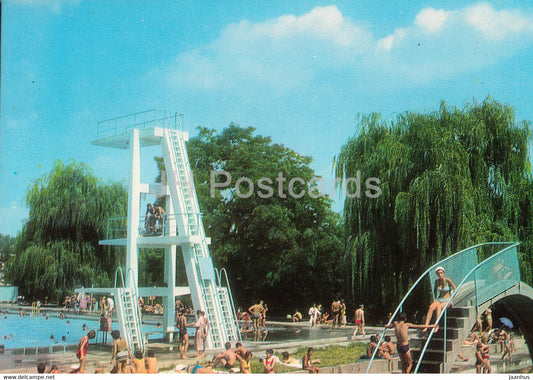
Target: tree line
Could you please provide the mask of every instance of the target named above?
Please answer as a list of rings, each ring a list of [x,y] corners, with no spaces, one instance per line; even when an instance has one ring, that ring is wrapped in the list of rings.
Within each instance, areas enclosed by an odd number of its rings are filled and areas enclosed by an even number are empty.
[[[479,243],[495,241],[520,241],[520,258],[522,278],[531,284],[533,263],[531,254],[533,218],[533,187],[529,149],[531,138],[530,123],[526,121],[517,122],[512,108],[488,97],[482,104],[468,104],[462,109],[451,107],[442,102],[438,111],[426,114],[406,112],[387,123],[378,113],[360,116],[355,135],[343,146],[335,164],[337,177],[351,177],[358,170],[365,176],[380,177],[382,194],[376,201],[365,197],[347,199],[344,208],[344,230],[346,234],[346,251],[352,271],[351,286],[353,297],[373,305],[374,311],[379,314],[389,313],[422,272],[432,264],[460,250]],[[420,303],[428,302],[429,290],[422,298]]]
[[[488,97],[482,104],[468,104],[462,109],[442,104],[437,111],[430,113],[405,112],[392,121],[385,121],[376,113],[360,116],[354,132],[341,149],[334,162],[336,176],[344,179],[352,177],[379,178],[380,195],[376,198],[366,196],[346,198],[343,214],[333,213],[329,196],[312,197],[308,195],[315,173],[311,167],[312,159],[256,133],[253,127],[244,128],[233,124],[221,131],[200,127],[187,146],[207,236],[212,238],[210,249],[216,266],[227,268],[236,304],[246,307],[262,298],[274,314],[283,315],[299,310],[304,312],[315,302],[328,307],[335,298],[343,298],[351,305],[364,303],[370,312],[380,318],[392,310],[419,275],[431,264],[466,247],[480,242],[510,240],[521,241],[520,256],[523,279],[532,284],[531,230],[533,219],[532,199],[533,191],[528,146],[531,140],[529,122],[515,120],[513,109]],[[126,215],[127,196],[124,184],[98,180],[84,164],[56,162],[49,173],[37,180],[29,187],[26,197],[31,216],[22,231],[9,246],[12,252],[7,259],[5,275],[25,296],[59,300],[76,286],[109,286],[116,266],[123,262],[125,252],[122,248],[98,246],[98,241],[105,236],[108,218]],[[286,178],[303,178],[302,182],[292,183],[293,192],[306,194],[301,197],[280,197],[278,191],[288,195],[288,181],[273,184],[278,192],[270,197],[240,196],[250,190],[248,182],[236,182],[246,176],[254,185],[263,177],[274,179],[281,173]],[[160,285],[163,256],[157,249],[141,252],[139,280],[145,286]],[[213,170],[231,172],[231,182],[224,187],[213,189],[211,183]],[[156,158],[159,171],[165,169],[161,159]],[[427,301],[421,296],[420,306]]]

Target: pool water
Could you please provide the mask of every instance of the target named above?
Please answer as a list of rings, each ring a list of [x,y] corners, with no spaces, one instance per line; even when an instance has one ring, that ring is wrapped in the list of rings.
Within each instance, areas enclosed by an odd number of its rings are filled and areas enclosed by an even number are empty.
[[[99,320],[71,318],[62,319],[55,317],[50,317],[47,321],[46,317],[40,316],[22,316],[10,314],[5,318],[0,315],[0,344],[4,345],[6,349],[18,348],[43,347],[58,345],[77,345],[82,336],[86,335],[90,329],[97,331],[100,326]],[[155,332],[162,329],[157,329],[155,325],[151,324],[143,324],[143,332]],[[163,333],[150,335],[150,339],[162,339]],[[118,324],[115,317],[112,323],[112,330],[119,329]],[[83,330],[84,323],[87,330]],[[109,335],[108,342],[112,340]]]
[[[350,338],[353,332],[353,327],[341,328],[333,328],[318,326],[313,328],[309,326],[299,326],[295,327],[283,326],[268,326],[268,333],[264,334],[263,330],[260,334],[255,334],[251,331],[245,332],[241,332],[242,339],[245,341],[260,341],[273,343],[283,341],[302,341],[335,338]]]

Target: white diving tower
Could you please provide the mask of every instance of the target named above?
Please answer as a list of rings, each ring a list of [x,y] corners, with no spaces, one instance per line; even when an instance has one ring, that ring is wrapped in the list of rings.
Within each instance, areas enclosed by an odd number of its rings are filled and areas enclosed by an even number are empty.
[[[126,266],[122,281],[123,288],[119,288],[115,277],[115,288],[79,289],[86,292],[99,293],[109,293],[114,295],[121,334],[129,341],[132,351],[145,348],[138,302],[138,297],[163,296],[164,319],[163,328],[170,341],[177,330],[175,326],[175,297],[190,294],[195,311],[203,310],[209,320],[210,328],[207,344],[207,349],[220,348],[228,341],[240,341],[240,334],[226,271],[214,268],[208,246],[211,240],[206,237],[185,144],[188,139],[188,133],[182,130],[179,115],[169,116],[168,111],[152,110],[98,122],[98,138],[90,143],[95,145],[129,151],[128,209],[127,217],[109,219],[107,237],[100,244],[127,247]],[[164,265],[164,276],[167,287],[138,287],[138,258],[140,248],[161,248],[165,250]],[[160,146],[166,170],[166,182],[149,184],[141,183],[141,148]],[[146,232],[144,216],[141,217],[141,199],[145,199],[146,194],[156,194],[159,198],[164,197],[166,214],[156,233]],[[189,287],[176,287],[176,253],[178,245],[182,252]]]

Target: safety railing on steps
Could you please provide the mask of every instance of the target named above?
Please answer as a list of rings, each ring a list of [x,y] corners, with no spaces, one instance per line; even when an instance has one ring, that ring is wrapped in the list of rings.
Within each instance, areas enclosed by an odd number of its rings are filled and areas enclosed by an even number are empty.
[[[132,290],[130,295],[131,301],[131,308],[133,313],[135,334],[137,337],[140,351],[144,351],[145,345],[144,336],[142,332],[142,318],[141,311],[138,305],[138,288],[134,272],[132,268],[128,268],[126,278],[130,280],[128,288]],[[118,274],[120,271],[120,278],[122,282],[122,287],[124,291],[126,288],[126,281],[125,283],[122,269],[119,265],[115,272],[115,289],[117,289],[117,301],[116,299],[117,307],[121,308],[120,312],[116,312],[119,319],[124,319],[128,317],[124,315],[125,311],[125,307],[122,303],[124,293],[120,292],[117,286]],[[119,320],[120,325],[123,327],[125,338],[127,339],[131,349],[135,348],[131,346],[132,339],[131,336],[131,331],[126,331],[126,320]],[[131,275],[131,279],[127,277]]]
[[[470,270],[478,264],[478,250],[489,247],[501,245],[513,246],[518,244],[513,242],[489,242],[475,245],[460,251],[448,257],[429,267],[415,282],[406,294],[402,299],[398,306],[392,314],[386,326],[390,326],[396,318],[397,314],[403,310],[403,306],[416,289],[421,283],[423,279],[429,277],[431,285],[436,278],[434,269],[440,266],[447,268],[447,277],[454,278],[465,278]],[[373,353],[367,367],[366,373],[369,373],[378,351],[376,348]],[[388,327],[385,327],[381,334],[377,347],[381,345]]]
[[[242,339],[240,331],[240,327],[238,321],[235,307],[234,303],[231,289],[226,269],[221,267],[220,272],[221,274],[224,273],[224,278],[227,285],[228,295],[230,302],[232,314],[232,318],[233,318],[236,330],[236,334],[239,340],[241,340]],[[221,276],[223,275],[220,275],[219,282],[219,286],[222,286]]]
[[[451,305],[457,294],[466,286],[471,288],[472,282],[474,287],[474,297],[473,299],[477,314],[479,313],[478,306],[484,302],[487,294],[492,297],[514,286],[520,282],[520,275],[518,265],[517,251],[516,247],[520,244],[516,243],[509,247],[505,248],[474,267],[470,271],[461,281],[443,307],[444,312],[441,312],[435,323],[437,326],[444,315],[445,320],[444,333],[444,350],[443,363],[446,364],[446,325],[447,309]],[[432,329],[420,354],[418,360],[414,373],[418,373],[418,371],[422,362],[428,346],[436,330]],[[489,282],[502,283],[488,291],[486,286],[490,289]]]

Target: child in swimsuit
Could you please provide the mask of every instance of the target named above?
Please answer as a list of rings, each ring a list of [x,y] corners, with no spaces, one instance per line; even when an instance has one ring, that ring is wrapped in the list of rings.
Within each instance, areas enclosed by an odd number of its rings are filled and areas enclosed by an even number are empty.
[[[113,330],[111,334],[113,339],[114,339],[111,363],[113,362],[113,359],[116,359],[116,363],[117,373],[125,373],[125,368],[128,360],[131,356],[126,340],[120,336],[120,330]]]
[[[146,372],[150,374],[157,373],[158,373],[158,369],[157,360],[154,355],[154,352],[151,350],[149,350],[145,359],[145,362]]]
[[[142,351],[138,350],[135,353],[133,361],[133,365],[135,366],[135,373],[142,374],[146,373],[146,366]]]
[[[490,356],[490,346],[487,345],[488,338],[484,335],[481,339],[482,346],[481,347],[481,353],[483,364],[483,373],[491,373]]]
[[[251,374],[251,359],[253,355],[252,351],[247,351],[242,359],[239,355],[237,358],[240,359],[240,365],[241,373],[246,374]]]
[[[411,328],[432,328],[436,325],[417,325],[405,322],[406,320],[406,315],[402,311],[397,317],[395,322],[391,325],[385,326],[388,328],[394,327],[397,340],[397,347],[398,351],[402,364],[402,373],[410,373],[412,365],[412,358],[409,350],[408,329]]]

